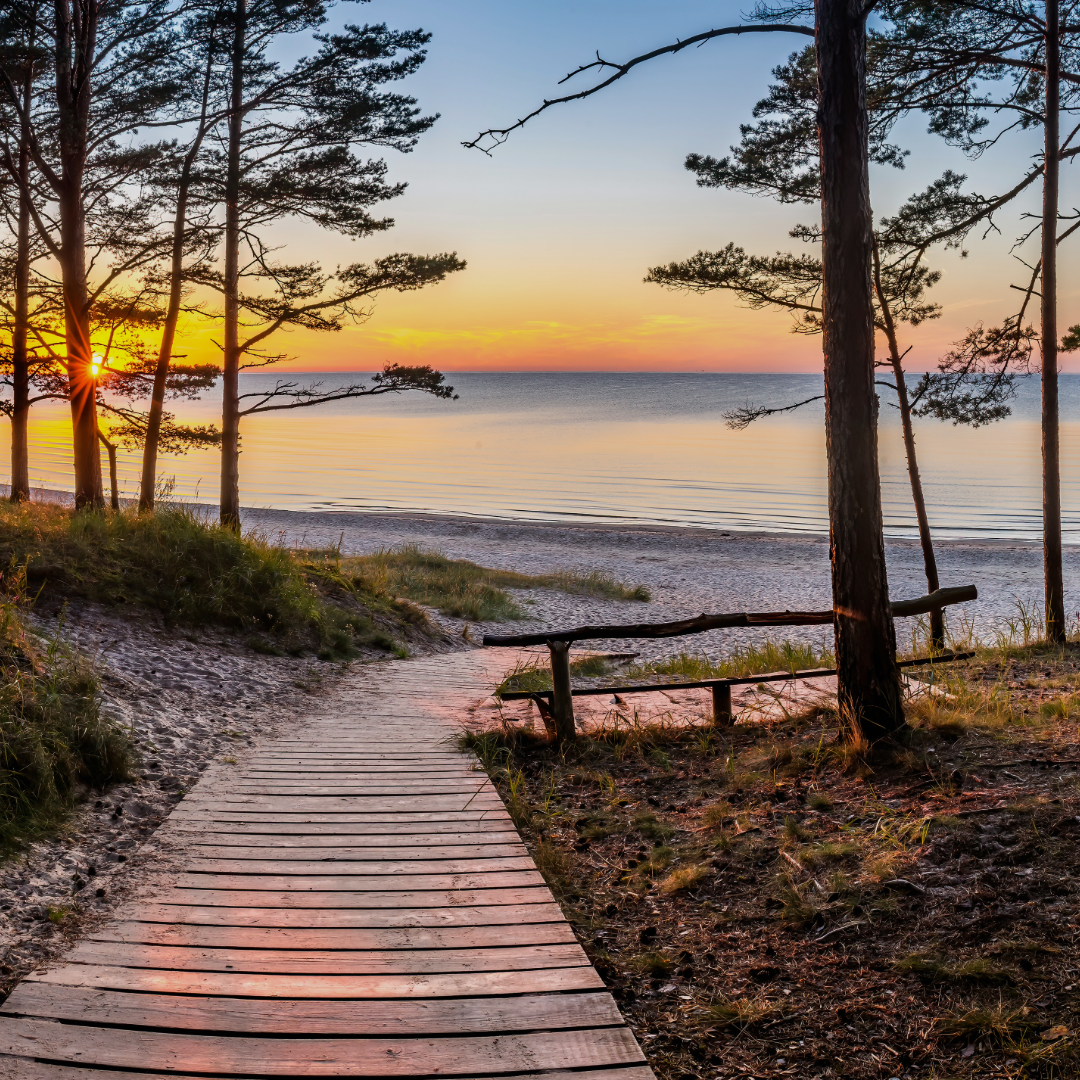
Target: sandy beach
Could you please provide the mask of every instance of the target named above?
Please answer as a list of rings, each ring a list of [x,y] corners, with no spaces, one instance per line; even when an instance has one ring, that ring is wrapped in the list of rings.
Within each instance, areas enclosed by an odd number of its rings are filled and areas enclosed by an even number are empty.
[[[535,618],[515,625],[528,630],[602,622],[639,622],[682,618],[706,612],[829,608],[831,602],[828,540],[824,536],[755,534],[659,526],[612,526],[567,522],[558,524],[419,514],[308,512],[247,509],[243,526],[290,547],[340,546],[345,554],[359,554],[410,543],[487,566],[536,574],[554,570],[605,571],[626,584],[649,586],[651,603],[610,601],[540,590],[523,594]],[[942,541],[935,546],[942,586],[976,584],[980,600],[951,612],[952,624],[971,618],[977,634],[988,639],[1017,621],[1020,604],[1036,612],[1042,607],[1042,553],[1039,545],[1012,541]],[[899,600],[927,592],[920,547],[914,541],[891,541],[887,545],[891,594]],[[716,631],[675,642],[634,642],[631,647],[651,657],[684,649],[720,652],[748,639],[748,631]],[[1080,608],[1080,547],[1065,547],[1066,598],[1071,622]],[[911,642],[912,620],[902,620],[896,629],[901,647]],[[473,627],[474,634],[512,632],[505,623]],[[448,625],[459,632],[463,624],[450,620]],[[820,629],[805,632],[820,638]]]

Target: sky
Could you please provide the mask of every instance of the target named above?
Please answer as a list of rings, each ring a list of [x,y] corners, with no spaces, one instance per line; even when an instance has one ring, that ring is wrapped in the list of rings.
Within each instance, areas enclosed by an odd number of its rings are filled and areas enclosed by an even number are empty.
[[[332,22],[386,22],[396,28],[422,27],[433,33],[426,64],[403,85],[440,119],[411,154],[389,154],[390,177],[408,182],[406,194],[383,206],[397,223],[393,231],[357,242],[294,223],[281,225],[273,239],[287,246],[289,261],[316,258],[331,268],[397,251],[456,251],[469,267],[444,283],[415,293],[380,297],[368,322],[330,335],[296,331],[275,340],[292,370],[373,370],[388,362],[431,364],[446,371],[537,370],[819,371],[820,339],[791,335],[788,315],[743,309],[727,294],[691,295],[670,292],[642,282],[648,268],[733,242],[752,252],[769,253],[798,246],[786,234],[795,223],[814,221],[818,209],[697,187],[682,165],[688,151],[724,153],[767,89],[770,70],[807,40],[777,35],[724,39],[643,65],[618,84],[583,102],[556,107],[529,123],[489,156],[460,145],[487,127],[506,125],[558,92],[558,79],[596,54],[623,59],[703,30],[740,21],[739,4],[699,0],[546,0],[542,3],[500,0],[376,0],[338,5]],[[945,274],[933,297],[944,306],[943,318],[906,333],[911,369],[927,369],[971,324],[996,321],[1016,306],[1010,284],[1024,277],[1009,248],[1023,224],[1016,213],[1001,219],[1002,233],[969,239],[967,259],[954,252],[936,252],[931,262]],[[1020,133],[975,163],[924,132],[925,123],[916,116],[902,123],[894,139],[912,151],[905,170],[874,168],[871,191],[877,214],[887,213],[949,168],[969,174],[972,188],[989,194],[1006,186],[1038,151],[1038,133]],[[1078,257],[1062,248],[1061,326],[1080,320],[1080,290],[1075,287]],[[1080,197],[1072,173],[1063,176],[1063,209]],[[206,331],[193,352],[211,351]],[[1037,210],[1037,191],[1024,209]]]

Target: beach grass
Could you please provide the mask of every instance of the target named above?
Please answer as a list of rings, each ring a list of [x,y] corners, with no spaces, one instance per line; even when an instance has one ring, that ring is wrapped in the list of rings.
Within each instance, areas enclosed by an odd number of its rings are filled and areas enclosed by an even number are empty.
[[[415,544],[379,550],[369,555],[341,558],[341,571],[353,574],[374,589],[400,596],[438,610],[441,614],[474,622],[517,620],[527,618],[529,614],[508,590],[553,589],[576,595],[586,595],[609,599],[647,602],[651,595],[645,586],[626,586],[600,570],[587,573],[560,572],[547,575],[533,575],[484,567],[467,560],[453,559]]]
[[[160,612],[167,623],[192,626],[219,625],[244,631],[267,652],[314,652],[326,659],[346,659],[364,647],[402,652],[401,630],[424,622],[422,612],[346,572],[332,553],[292,551],[253,535],[240,536],[187,508],[164,508],[151,515],[126,510],[119,513],[88,513],[48,504],[13,504],[0,502],[0,566],[13,562],[24,567],[31,589],[67,599],[78,598],[110,605],[148,608]]]
[[[621,668],[618,676],[620,684],[636,681],[647,683],[661,676],[674,680],[698,681],[707,679],[739,678],[779,671],[788,671],[831,666],[834,662],[832,653],[825,644],[815,645],[802,642],[781,641],[767,638],[759,643],[736,647],[728,654],[716,658],[684,651],[663,659],[636,664]],[[546,655],[520,662],[507,671],[496,690],[496,694],[508,691],[540,692],[551,690],[551,671]],[[606,674],[610,665],[601,654],[579,658],[571,662],[571,675],[586,678]]]
[[[101,715],[99,687],[94,671],[86,659],[64,647],[58,636],[46,641],[27,633],[17,609],[17,601],[24,599],[25,576],[16,565],[4,575],[5,598],[0,603],[0,855],[8,855],[29,841],[48,834],[65,818],[82,790],[101,789],[128,777],[133,754],[127,733]]]

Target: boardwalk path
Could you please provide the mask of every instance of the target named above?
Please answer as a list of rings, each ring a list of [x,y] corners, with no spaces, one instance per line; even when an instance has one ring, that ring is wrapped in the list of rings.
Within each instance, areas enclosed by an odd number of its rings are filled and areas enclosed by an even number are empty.
[[[472,653],[383,665],[359,672],[353,688],[322,700],[319,713],[298,718],[295,730],[258,746],[239,766],[215,765],[178,807],[164,828],[164,842],[182,845],[178,867],[51,969],[24,979],[0,1010],[0,1076],[126,1080],[160,1076],[579,1077],[583,1080],[653,1080],[642,1053],[543,882],[491,784],[447,742],[462,711],[490,677],[491,657]]]

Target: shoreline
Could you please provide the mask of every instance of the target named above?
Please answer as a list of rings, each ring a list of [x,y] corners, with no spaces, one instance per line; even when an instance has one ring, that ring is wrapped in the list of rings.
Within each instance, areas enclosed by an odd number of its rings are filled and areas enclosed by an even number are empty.
[[[695,616],[703,612],[827,608],[832,603],[828,537],[814,534],[747,533],[655,525],[612,527],[590,522],[555,523],[423,514],[243,509],[244,528],[287,546],[339,547],[347,556],[410,543],[493,568],[540,574],[563,570],[577,572],[604,571],[629,586],[646,585],[653,595],[649,603],[567,596],[543,590],[526,591],[523,598],[537,614],[529,630],[594,623],[658,621]],[[976,584],[980,600],[950,611],[950,623],[957,627],[970,620],[979,635],[992,637],[1028,620],[1043,607],[1041,545],[1026,541],[968,541],[941,541],[935,545],[943,586]],[[927,590],[918,540],[886,540],[891,593],[896,600],[924,595]],[[762,636],[760,631],[713,631],[685,641],[689,651],[729,649]],[[1080,546],[1065,546],[1065,572],[1069,622],[1080,621]],[[633,645],[649,657],[679,651],[670,641]],[[915,628],[913,619],[898,622],[898,643],[904,648]],[[484,632],[505,632],[505,623],[474,628]],[[447,628],[460,631],[465,624],[451,620]]]

